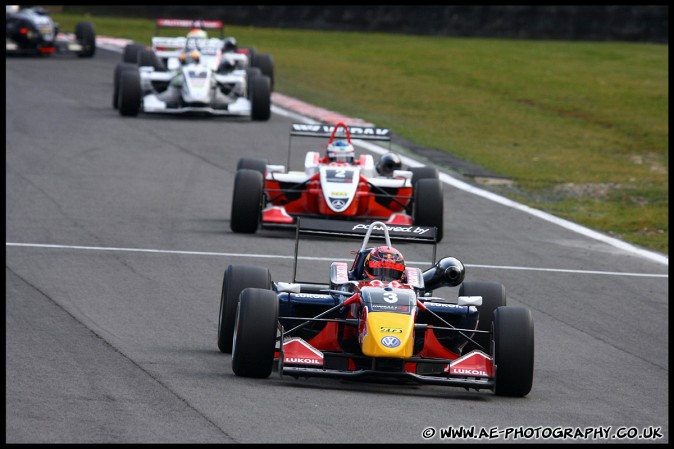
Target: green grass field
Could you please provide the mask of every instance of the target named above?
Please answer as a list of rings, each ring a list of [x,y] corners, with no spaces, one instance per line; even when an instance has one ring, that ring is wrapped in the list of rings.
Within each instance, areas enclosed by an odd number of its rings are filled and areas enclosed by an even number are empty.
[[[240,45],[257,47],[257,51],[273,55],[275,66],[275,90],[325,108],[391,128],[395,134],[426,147],[438,149],[509,179],[513,182],[483,188],[648,249],[668,254],[668,45],[633,43],[507,40],[446,37],[428,37],[372,33],[334,32],[226,26],[226,34],[236,37]],[[92,20],[98,35],[124,37],[149,45],[155,22],[148,20],[52,14],[64,30],[72,30],[76,21]]]

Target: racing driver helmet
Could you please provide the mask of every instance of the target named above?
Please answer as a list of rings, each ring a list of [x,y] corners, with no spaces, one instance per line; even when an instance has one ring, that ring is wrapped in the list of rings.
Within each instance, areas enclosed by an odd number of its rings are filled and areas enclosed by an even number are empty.
[[[366,278],[371,280],[375,279],[388,282],[391,281],[400,281],[405,273],[405,263],[402,254],[395,248],[388,246],[380,246],[371,250],[364,260],[364,271]]]
[[[186,37],[189,38],[193,38],[204,39],[208,38],[207,32],[205,30],[197,28],[193,28],[195,29],[190,30],[187,35]]]
[[[354,160],[354,147],[347,141],[343,140],[339,140],[333,142],[328,145],[327,150],[327,157],[330,162],[339,162],[352,163]]]
[[[237,47],[237,42],[235,38],[233,37],[228,37],[223,40],[223,52],[232,52],[236,51]]]

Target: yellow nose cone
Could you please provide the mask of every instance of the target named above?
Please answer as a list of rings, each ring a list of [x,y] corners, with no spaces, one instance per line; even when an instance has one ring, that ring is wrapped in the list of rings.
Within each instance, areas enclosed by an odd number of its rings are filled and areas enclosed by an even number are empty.
[[[414,334],[414,323],[412,315],[388,312],[369,312],[366,317],[366,333],[363,338],[361,347],[364,355],[372,357],[384,357],[405,359],[413,356]]]

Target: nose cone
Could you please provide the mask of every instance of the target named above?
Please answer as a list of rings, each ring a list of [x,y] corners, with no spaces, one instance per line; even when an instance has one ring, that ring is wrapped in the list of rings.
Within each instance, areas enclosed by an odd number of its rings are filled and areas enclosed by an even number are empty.
[[[389,312],[369,312],[366,317],[366,328],[361,347],[363,354],[372,357],[382,357],[406,359],[413,355],[414,335],[414,323],[412,315]]]

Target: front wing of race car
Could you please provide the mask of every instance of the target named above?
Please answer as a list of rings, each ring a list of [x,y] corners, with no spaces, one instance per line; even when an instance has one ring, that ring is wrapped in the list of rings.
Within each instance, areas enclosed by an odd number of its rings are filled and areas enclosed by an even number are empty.
[[[413,218],[408,211],[412,198],[412,187],[406,184],[404,179],[366,178],[359,174],[359,169],[354,167],[338,168],[329,167],[320,167],[320,172],[312,176],[296,173],[271,173],[265,181],[264,189],[268,204],[262,211],[261,223],[263,227],[290,225],[295,226],[297,216],[354,221],[365,221],[380,220],[389,224],[406,225],[413,225]],[[352,174],[351,182],[326,182],[325,178],[329,178],[330,172]]]
[[[167,103],[162,101],[154,94],[149,94],[143,97],[142,107],[142,111],[146,113],[178,114],[195,113],[207,113],[212,115],[235,116],[250,116],[252,111],[251,106],[251,102],[245,98],[238,98],[237,100],[222,107],[213,107],[213,105],[186,106],[170,107]]]
[[[174,105],[162,100],[159,94],[147,88],[154,82],[168,83],[179,73],[175,71],[167,72],[156,72],[150,68],[140,67],[141,85],[145,87],[146,92],[143,96],[140,107],[141,111],[147,113],[170,114],[204,113],[212,115],[233,116],[250,116],[252,112],[252,105],[251,100],[245,97],[239,97],[234,100],[221,98],[222,94],[214,87],[209,88],[210,103],[197,102],[189,104],[178,104]],[[241,83],[243,74],[225,75],[214,74],[215,79],[220,83]]]
[[[362,378],[370,377],[402,379],[424,384],[444,385],[478,390],[483,389],[494,390],[496,367],[492,357],[479,350],[475,350],[454,360],[433,358],[416,357],[400,360],[381,358],[369,358],[359,354],[319,351],[300,338],[291,338],[284,341],[277,354],[275,361],[280,376],[287,375],[297,378],[302,377]]]

